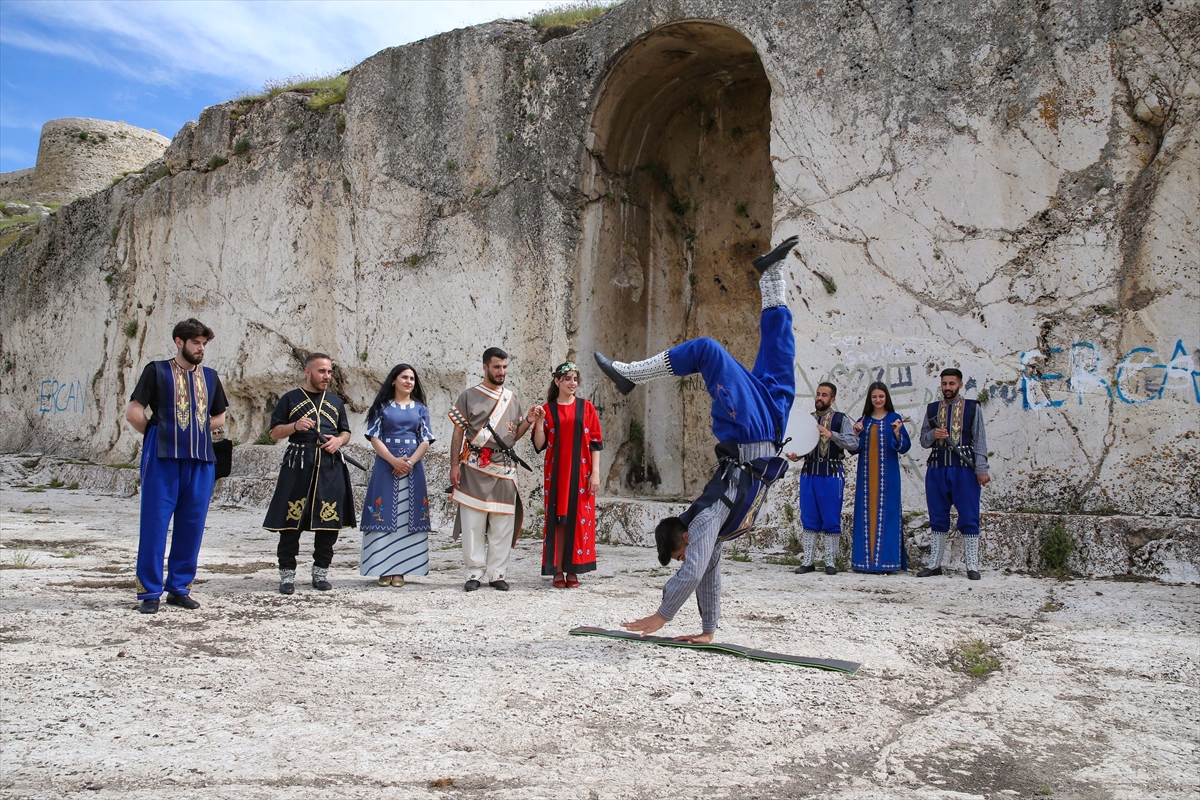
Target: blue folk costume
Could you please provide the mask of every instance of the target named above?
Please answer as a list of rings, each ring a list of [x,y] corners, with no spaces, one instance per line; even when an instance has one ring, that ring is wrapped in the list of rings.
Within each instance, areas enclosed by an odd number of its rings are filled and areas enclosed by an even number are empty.
[[[701,374],[712,401],[711,414],[719,466],[700,497],[679,517],[688,529],[687,558],[663,588],[663,599],[656,614],[670,621],[692,593],[696,595],[705,634],[715,632],[720,614],[720,559],[723,542],[748,532],[766,495],[766,488],[786,471],[786,462],[777,456],[784,427],[795,396],[795,346],[792,315],[786,304],[786,285],[779,262],[796,242],[794,236],[755,263],[763,272],[759,282],[762,299],[759,348],[753,368],[748,370],[711,337],[691,340],[638,363],[613,362],[596,353],[597,363],[624,394],[653,378]]]
[[[859,438],[853,431],[852,422],[845,414],[828,409],[824,412],[813,412],[813,417],[833,434],[829,438],[821,437],[816,447],[804,458],[799,483],[799,500],[801,521],[803,529],[803,566],[796,571],[802,573],[812,571],[818,535],[824,535],[825,569],[828,575],[836,572],[835,562],[840,549],[841,516],[844,499],[845,478],[843,466],[845,455],[858,452]]]
[[[351,431],[342,399],[328,392],[311,392],[298,388],[285,393],[277,403],[270,421],[272,427],[296,422],[305,417],[317,420],[318,426],[292,434],[280,468],[277,485],[262,526],[281,535],[277,551],[282,586],[294,583],[301,531],[314,531],[313,583],[325,583],[339,529],[356,526],[354,504],[348,468],[339,454],[330,455],[319,447],[318,430],[327,438]]]
[[[909,451],[911,442],[907,431],[902,425],[898,442],[892,430],[893,422],[902,418],[898,413],[890,412],[880,421],[869,416],[862,419],[863,427],[859,437],[859,449],[855,501],[852,561],[853,570],[860,572],[893,572],[907,569],[907,558],[902,535],[901,476],[899,456]]]
[[[372,470],[362,511],[360,529],[363,535],[359,574],[366,576],[428,575],[428,534],[431,529],[426,479],[423,461],[418,461],[408,475],[396,476],[390,463],[377,455]],[[421,442],[434,442],[427,406],[413,401],[401,405],[390,399],[367,421],[366,439],[379,439],[393,457],[409,457],[415,452]]]
[[[952,505],[958,512],[957,528],[963,537],[966,565],[969,577],[978,577],[978,545],[981,489],[977,476],[988,474],[989,469],[983,415],[977,402],[957,396],[954,400],[928,404],[920,435],[922,447],[932,448],[927,465],[925,484],[931,531],[931,557],[928,571],[939,575],[950,527],[950,512]],[[934,431],[939,428],[947,430],[950,438],[941,440],[935,438]]]
[[[228,403],[215,369],[199,366],[187,371],[173,359],[147,364],[130,398],[151,410],[152,416],[144,434],[141,462],[141,507],[137,569],[138,600],[159,598],[164,590],[173,595],[188,595],[195,576],[204,527],[215,480],[215,457],[209,419],[226,411]],[[163,565],[169,525],[173,528],[165,583]]]

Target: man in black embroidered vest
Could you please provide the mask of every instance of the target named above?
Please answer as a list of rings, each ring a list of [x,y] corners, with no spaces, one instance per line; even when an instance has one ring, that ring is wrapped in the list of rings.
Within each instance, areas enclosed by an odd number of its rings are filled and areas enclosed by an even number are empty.
[[[918,573],[918,578],[942,574],[941,561],[945,553],[950,524],[951,505],[958,511],[958,530],[963,536],[967,577],[971,580],[980,580],[978,551],[981,489],[990,481],[983,415],[977,402],[960,397],[963,375],[958,369],[950,368],[941,371],[940,382],[943,400],[928,405],[920,435],[921,446],[932,449],[927,465],[926,494],[932,533],[930,561],[928,567]]]
[[[192,317],[177,324],[172,333],[177,352],[173,359],[149,363],[144,369],[125,412],[125,419],[144,436],[141,461],[141,506],[137,574],[139,612],[156,613],[165,587],[168,604],[188,609],[199,608],[199,603],[190,597],[190,586],[197,570],[198,555],[215,479],[215,460],[211,433],[224,425],[227,400],[215,370],[200,366],[214,331]],[[174,522],[165,583],[163,569],[168,528]]]
[[[813,416],[817,421],[820,438],[817,447],[804,458],[799,485],[800,516],[803,529],[803,564],[795,569],[796,574],[812,573],[818,534],[824,534],[825,574],[834,576],[837,572],[835,564],[840,548],[841,516],[844,497],[845,480],[843,467],[844,453],[857,453],[859,440],[853,429],[853,424],[845,414],[833,410],[832,406],[837,393],[836,385],[826,382],[819,385],[815,394]],[[798,461],[799,457],[788,454],[789,460]]]
[[[280,593],[289,595],[293,593],[301,532],[311,530],[314,534],[314,561],[312,569],[312,586],[321,591],[329,590],[328,571],[340,528],[356,526],[349,472],[346,464],[337,451],[350,440],[351,432],[343,402],[338,396],[328,391],[333,375],[332,360],[323,353],[311,353],[306,360],[304,370],[306,378],[304,387],[289,391],[278,401],[271,418],[270,436],[276,440],[288,438],[289,444],[280,469],[277,486],[262,527],[280,533],[277,552],[280,574]]]

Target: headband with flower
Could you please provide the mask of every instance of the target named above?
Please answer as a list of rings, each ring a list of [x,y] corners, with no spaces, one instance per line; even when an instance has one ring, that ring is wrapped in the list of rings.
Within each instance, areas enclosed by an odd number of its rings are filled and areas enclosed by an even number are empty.
[[[561,378],[569,372],[572,371],[579,372],[578,368],[575,363],[569,361],[561,364],[552,372],[552,377],[557,378]]]

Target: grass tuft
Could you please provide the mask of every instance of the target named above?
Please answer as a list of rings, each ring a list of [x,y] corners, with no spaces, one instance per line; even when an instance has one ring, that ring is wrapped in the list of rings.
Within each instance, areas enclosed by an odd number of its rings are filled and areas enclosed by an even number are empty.
[[[248,138],[242,137],[235,142],[233,149],[233,154],[236,156],[240,156],[248,153],[251,148],[251,144]]]
[[[123,328],[124,334],[129,338],[133,338],[137,335],[138,329],[138,324],[137,320],[130,320]]]
[[[1000,659],[987,643],[981,640],[973,640],[958,645],[951,657],[951,666],[954,671],[965,673],[978,677],[983,677],[1000,668]]]
[[[254,103],[263,102],[286,92],[298,92],[311,95],[308,104],[310,110],[319,112],[344,101],[348,85],[349,74],[339,72],[330,74],[305,76],[301,75],[280,79],[270,79],[264,83],[262,92],[241,94],[235,99],[244,103]]]
[[[271,437],[270,430],[262,432],[255,440],[253,444],[260,445],[273,445],[277,442]]]
[[[1064,577],[1068,571],[1069,559],[1074,547],[1073,541],[1061,522],[1056,522],[1048,527],[1041,535],[1040,552],[1043,570],[1048,573]]]
[[[29,569],[34,568],[38,558],[23,547],[18,547],[13,550],[11,560],[5,563],[0,563],[0,569]]]
[[[214,155],[208,162],[207,167],[209,171],[214,170],[229,163],[228,160],[218,155]]]
[[[539,31],[558,26],[579,27],[596,19],[618,4],[617,2],[605,2],[597,3],[584,0],[575,0],[550,7],[525,19],[525,21]]]

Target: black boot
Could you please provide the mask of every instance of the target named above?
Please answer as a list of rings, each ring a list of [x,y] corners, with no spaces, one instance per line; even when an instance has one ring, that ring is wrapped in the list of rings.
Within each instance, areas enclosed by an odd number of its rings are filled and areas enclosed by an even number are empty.
[[[795,568],[794,572],[797,574],[806,574],[814,571],[816,566],[810,565],[802,565]]]
[[[600,369],[615,385],[619,392],[623,395],[629,395],[636,387],[636,385],[618,372],[612,365],[612,361],[598,352],[594,352],[594,357]]]
[[[917,573],[917,578],[923,578],[933,576],[939,576],[943,574],[941,566],[934,568],[926,568]]]
[[[771,251],[756,258],[753,262],[753,264],[760,274],[764,273],[767,269],[785,258],[787,254],[798,242],[799,236],[792,236],[782,242]]]
[[[153,614],[158,613],[160,602],[159,598],[141,599],[138,608],[139,613],[146,614]]]

